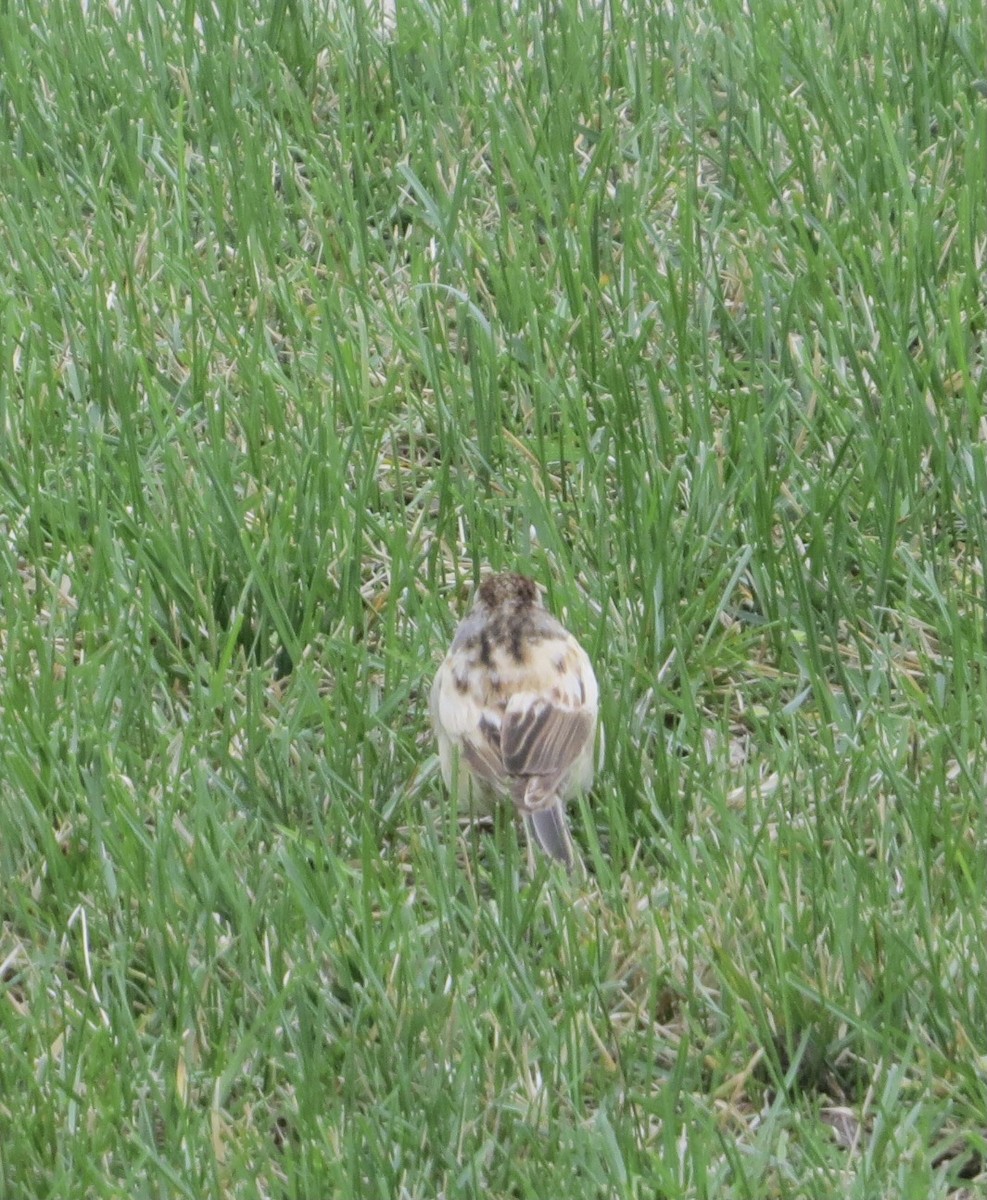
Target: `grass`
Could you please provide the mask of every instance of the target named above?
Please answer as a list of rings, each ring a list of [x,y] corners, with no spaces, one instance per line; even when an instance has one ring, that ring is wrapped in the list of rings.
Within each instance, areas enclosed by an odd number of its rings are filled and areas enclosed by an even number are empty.
[[[5,1197],[625,1197],[972,1198],[987,1182],[987,749],[985,339],[987,116],[983,11],[976,5],[790,3],[488,5],[409,0],[390,22],[365,6],[220,0],[210,5],[27,0],[0,8],[0,429],[0,1193]],[[476,577],[504,565],[535,573],[598,664],[608,763],[573,823],[594,875],[582,884],[545,869],[529,881],[514,824],[460,831],[442,793],[426,719],[429,679]]]

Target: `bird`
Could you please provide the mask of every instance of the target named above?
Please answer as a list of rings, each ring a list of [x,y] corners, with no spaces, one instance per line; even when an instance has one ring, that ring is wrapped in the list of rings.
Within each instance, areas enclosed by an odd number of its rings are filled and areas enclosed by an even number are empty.
[[[594,775],[599,698],[598,684],[588,655],[569,631],[544,607],[538,583],[524,575],[510,571],[485,576],[476,589],[470,611],[458,625],[450,647],[435,676],[430,696],[430,710],[444,785],[456,797],[485,805],[509,798],[523,816],[528,836],[529,867],[535,868],[532,842],[571,871],[577,861],[564,810],[565,801],[590,787]]]

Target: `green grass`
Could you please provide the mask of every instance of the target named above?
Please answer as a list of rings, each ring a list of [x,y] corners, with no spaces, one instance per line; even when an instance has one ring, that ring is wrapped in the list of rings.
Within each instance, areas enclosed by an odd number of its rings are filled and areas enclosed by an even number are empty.
[[[0,10],[0,1195],[6,1198],[301,1197],[974,1198],[987,1185],[987,761],[985,295],[987,268],[987,50],[981,5],[798,2],[492,4],[407,0],[390,26],[360,3],[177,3],[26,0]],[[573,823],[593,876],[577,883],[546,869],[529,881],[515,826],[459,830],[438,778],[425,703],[433,669],[481,569],[511,566],[534,573],[598,664],[608,762]]]

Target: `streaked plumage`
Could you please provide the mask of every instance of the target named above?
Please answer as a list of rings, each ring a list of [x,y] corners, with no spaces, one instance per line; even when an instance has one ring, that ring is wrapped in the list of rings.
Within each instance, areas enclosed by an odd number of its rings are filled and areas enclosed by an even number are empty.
[[[545,852],[572,868],[575,858],[562,805],[571,795],[590,786],[593,777],[598,700],[598,685],[587,655],[570,633],[543,607],[537,585],[521,574],[505,573],[488,577],[479,585],[471,611],[458,627],[451,648],[438,671],[431,691],[431,716],[438,743],[441,771],[447,787],[457,795],[484,800],[510,798],[523,815],[529,832]]]

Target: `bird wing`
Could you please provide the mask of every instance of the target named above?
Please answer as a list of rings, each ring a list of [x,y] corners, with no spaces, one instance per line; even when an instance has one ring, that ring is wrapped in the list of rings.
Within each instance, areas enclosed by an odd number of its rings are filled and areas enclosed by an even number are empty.
[[[497,788],[510,791],[513,796],[517,790],[503,761],[500,742],[500,723],[495,714],[483,713],[475,727],[463,736],[461,744],[464,757],[471,770],[483,781]]]
[[[593,734],[594,724],[593,714],[585,708],[555,702],[540,694],[518,693],[511,697],[506,709],[500,731],[501,754],[507,774],[527,780],[522,806],[530,812],[549,802],[571,768],[582,753]]]
[[[453,745],[458,746],[466,764],[481,781],[501,790],[510,790],[510,783],[500,750],[500,714],[485,705],[472,687],[457,686],[452,666],[437,673],[431,696],[433,725],[447,737]]]

